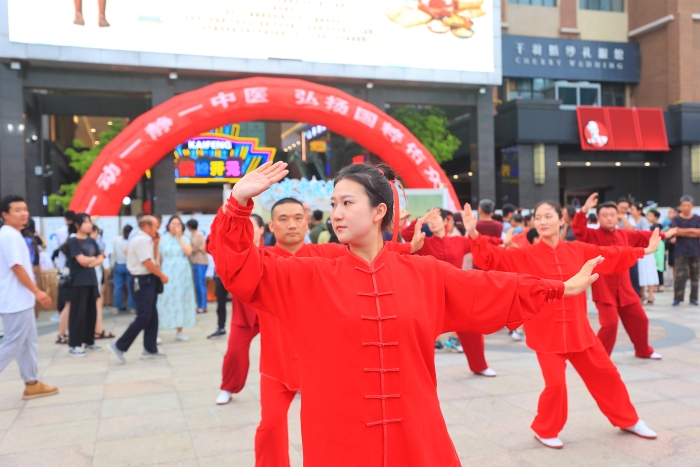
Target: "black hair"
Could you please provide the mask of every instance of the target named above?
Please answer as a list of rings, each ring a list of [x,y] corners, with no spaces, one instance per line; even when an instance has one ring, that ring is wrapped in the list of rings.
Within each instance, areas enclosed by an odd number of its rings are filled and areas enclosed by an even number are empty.
[[[72,225],[74,226],[75,230],[76,233],[85,221],[86,219],[91,221],[89,222],[93,223],[92,222],[89,214],[85,213],[80,213],[75,215],[73,221]],[[94,224],[93,227],[94,229]]]
[[[158,213],[153,214],[151,215],[156,218],[159,223],[162,223],[162,215]]]
[[[176,219],[180,221],[180,222],[183,227],[183,231],[184,229],[184,224],[181,219],[178,215],[174,215],[172,216],[171,216],[167,224],[166,225],[165,231],[168,233],[170,233],[169,227],[172,222],[172,221]]]
[[[68,210],[64,212],[63,217],[65,220],[71,223],[73,223],[76,214],[75,212],[71,210]]]
[[[616,205],[620,203],[627,202],[625,203],[631,204],[629,198],[625,197],[620,197]]]
[[[565,209],[566,209],[568,217],[571,219],[576,215],[576,209],[571,205],[566,205]]]
[[[492,220],[500,222],[503,222],[503,216],[498,214],[493,214],[492,219]]]
[[[253,213],[254,214],[250,214],[250,218],[255,220],[255,221],[259,228],[264,226],[265,225],[261,216]],[[188,221],[188,225],[189,227],[189,223]]]
[[[510,213],[513,213],[517,211],[517,207],[513,204],[507,203],[502,208],[503,218],[507,217]]]
[[[657,210],[653,210],[651,211],[650,211],[654,217],[658,220],[660,218],[660,214]]]
[[[634,206],[637,210],[643,213],[645,207],[643,203],[632,203],[631,202],[630,207]]]
[[[139,220],[147,215],[149,215],[145,212],[141,211],[136,215],[136,219]]]
[[[122,233],[124,239],[128,239],[129,236],[133,229],[133,226],[132,226],[128,224],[124,226]]]
[[[590,212],[587,218],[589,223],[593,223],[597,222],[597,218],[596,214]]]
[[[445,220],[449,217],[453,217],[454,219],[454,215],[451,211],[444,209],[440,208],[440,214],[443,220]]]
[[[528,215],[523,216],[523,221],[527,223],[531,222],[532,218],[532,215],[530,214],[526,214]]]
[[[320,222],[321,221],[323,220],[323,211],[319,210],[315,210],[312,214],[313,219]]]
[[[692,204],[694,204],[694,199],[689,195],[683,195],[680,199],[679,203],[688,202],[689,202]]]
[[[488,199],[484,199],[479,202],[479,207],[484,214],[488,215],[493,213],[494,212],[495,204],[494,202]]]
[[[195,231],[198,227],[198,221],[195,219],[191,219],[187,221],[186,226],[191,229]]]
[[[272,216],[274,212],[275,208],[281,205],[293,203],[303,207],[303,203],[299,200],[295,198],[290,197],[286,197],[281,199],[274,203],[270,211]]]
[[[527,232],[526,236],[530,244],[534,244],[534,240],[537,238],[539,238],[539,234],[536,229],[532,228]]]
[[[616,202],[611,201],[607,201],[603,203],[599,205],[598,204],[597,211],[598,215],[599,215],[602,209],[609,208],[615,209],[617,212],[618,207]],[[628,202],[626,199],[624,201]]]
[[[24,230],[26,230],[33,235],[34,234],[36,233],[36,226],[34,221],[30,216],[28,220],[28,221],[24,228]]]
[[[533,215],[535,215],[539,207],[544,206],[542,205],[547,205],[553,208],[558,216],[559,219],[563,218],[562,217],[562,209],[561,205],[557,202],[552,200],[546,200],[538,203],[533,210]]]
[[[455,212],[454,215],[454,228],[455,228],[460,232],[462,236],[466,235],[466,229],[463,222],[462,214],[459,212]]]
[[[362,185],[369,198],[369,203],[372,208],[376,207],[383,203],[387,206],[387,211],[382,220],[381,225],[381,230],[387,232],[391,229],[394,212],[394,196],[391,184],[396,178],[395,174],[391,168],[384,164],[380,164],[373,166],[366,164],[353,164],[347,166],[340,170],[335,179],[335,185],[342,180],[347,179],[354,181]]]
[[[521,214],[515,213],[514,213],[510,220],[515,222],[518,223],[522,223],[523,221],[523,217]]]
[[[3,198],[0,202],[0,212],[9,214],[10,208],[10,204],[18,202],[24,202],[26,205],[26,201],[21,196],[15,195],[8,195]]]

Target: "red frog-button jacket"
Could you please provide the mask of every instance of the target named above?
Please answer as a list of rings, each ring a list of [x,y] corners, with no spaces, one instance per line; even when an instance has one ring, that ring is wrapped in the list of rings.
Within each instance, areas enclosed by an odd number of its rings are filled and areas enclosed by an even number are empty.
[[[384,248],[370,265],[350,252],[338,259],[282,257],[254,246],[249,218],[253,205],[241,206],[231,197],[224,213],[220,212],[212,233],[218,270],[224,284],[244,302],[254,305],[258,310],[276,315],[290,332],[297,354],[303,401],[301,412],[305,467],[388,467],[427,466],[458,467],[460,463],[444,422],[437,397],[434,358],[434,341],[437,335],[455,329],[491,334],[505,326],[515,328],[538,313],[545,302],[560,299],[565,291],[562,281],[543,280],[532,276],[480,271],[464,271],[428,256],[401,255]],[[334,344],[328,347],[317,337],[330,332],[334,335]]]
[[[572,229],[578,241],[601,246],[622,246],[647,248],[652,231],[635,231],[624,229],[617,229],[610,231],[603,229],[591,229],[587,227],[587,216],[581,211],[574,216],[572,224]],[[632,287],[629,268],[635,264],[631,264],[626,270],[620,270],[614,273],[601,276],[592,286],[594,302],[612,305],[628,306],[635,303],[639,303],[640,299]],[[660,238],[664,238],[663,233]]]
[[[602,256],[606,259],[593,272],[603,275],[627,270],[640,258],[644,256],[644,248],[616,247],[604,247],[578,242],[559,242],[554,249],[542,241],[536,244],[521,248],[512,248],[506,249],[494,246],[480,236],[473,242],[472,251],[475,265],[484,270],[506,271],[532,274],[540,277],[565,281],[577,274],[585,262],[598,256]],[[571,297],[567,296],[558,301],[545,304],[541,313],[525,323],[526,340],[527,346],[538,352],[549,353],[565,353],[582,351],[594,344],[596,337],[590,325],[587,315],[587,305],[585,293]]]

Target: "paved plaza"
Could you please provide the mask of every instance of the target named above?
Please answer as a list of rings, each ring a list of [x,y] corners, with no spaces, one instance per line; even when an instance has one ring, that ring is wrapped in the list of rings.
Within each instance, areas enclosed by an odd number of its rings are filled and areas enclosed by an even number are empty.
[[[198,318],[198,325],[185,331],[191,342],[174,342],[174,331],[161,333],[166,361],[140,361],[140,339],[127,354],[128,365],[118,365],[107,351],[80,358],[68,356],[67,347],[54,344],[56,325],[47,321],[51,313],[43,313],[40,318],[39,363],[41,380],[60,387],[59,395],[25,402],[21,400],[23,386],[14,363],[0,375],[0,466],[174,466],[254,466],[254,435],[259,416],[259,338],[253,342],[251,368],[246,388],[227,406],[215,406],[226,339],[210,341],[205,337],[215,329],[215,314],[210,306],[210,312]],[[487,337],[487,359],[499,375],[496,379],[471,375],[462,354],[437,353],[438,389],[449,431],[465,466],[572,467],[700,466],[700,340],[695,336],[700,327],[700,309],[688,306],[671,308],[671,294],[667,288],[647,310],[652,323],[650,340],[664,358],[661,362],[635,359],[625,332],[619,332],[618,349],[613,356],[641,416],[660,436],[653,442],[614,429],[597,408],[577,374],[568,367],[570,418],[561,436],[566,446],[560,451],[543,448],[534,438],[529,428],[543,383],[535,355],[503,332]],[[290,452],[293,467],[302,466],[299,414],[300,400],[297,396],[290,410]],[[120,335],[132,319],[131,315],[114,316],[107,308],[104,327]],[[318,336],[320,349],[335,342],[331,331],[326,335]],[[597,316],[589,315],[597,330]]]

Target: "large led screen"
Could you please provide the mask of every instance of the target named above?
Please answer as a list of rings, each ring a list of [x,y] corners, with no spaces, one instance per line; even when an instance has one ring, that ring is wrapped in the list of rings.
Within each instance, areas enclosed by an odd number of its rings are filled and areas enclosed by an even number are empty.
[[[147,0],[7,0],[9,12],[9,42],[121,51],[264,60],[270,59],[346,65],[411,68],[488,73],[494,72],[494,0]],[[146,54],[141,58],[145,66],[158,62],[157,56]]]

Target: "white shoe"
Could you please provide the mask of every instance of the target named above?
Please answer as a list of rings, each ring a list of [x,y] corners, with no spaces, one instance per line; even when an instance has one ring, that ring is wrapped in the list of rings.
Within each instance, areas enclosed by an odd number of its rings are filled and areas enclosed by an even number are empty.
[[[189,338],[183,334],[181,333],[177,333],[175,337],[175,340],[185,342],[189,341]]]
[[[488,377],[493,377],[497,376],[497,373],[493,370],[489,368],[486,369],[480,372],[475,373],[475,374]]]
[[[60,315],[59,313],[55,313],[49,320],[51,322],[60,322]]]
[[[85,357],[86,355],[85,351],[83,351],[82,347],[72,347],[69,349],[69,353],[71,356],[78,357]]]
[[[216,399],[216,404],[219,405],[224,405],[229,403],[232,397],[232,393],[228,391],[224,390],[222,390]]]
[[[634,434],[640,437],[647,439],[657,439],[657,433],[650,429],[645,423],[645,422],[640,419],[634,426],[628,428],[624,428],[623,430]]]
[[[558,438],[541,438],[539,435],[535,434],[535,439],[536,439],[541,442],[544,446],[554,449],[561,449],[563,446],[563,442]]]
[[[157,337],[156,342],[157,346],[158,345],[162,344],[162,339],[159,337]]]
[[[656,360],[660,360],[662,359],[662,355],[656,352],[654,352],[647,358]]]
[[[510,337],[515,341],[522,341],[523,339],[523,337],[521,333],[516,330],[512,330],[514,331],[510,332]]]

